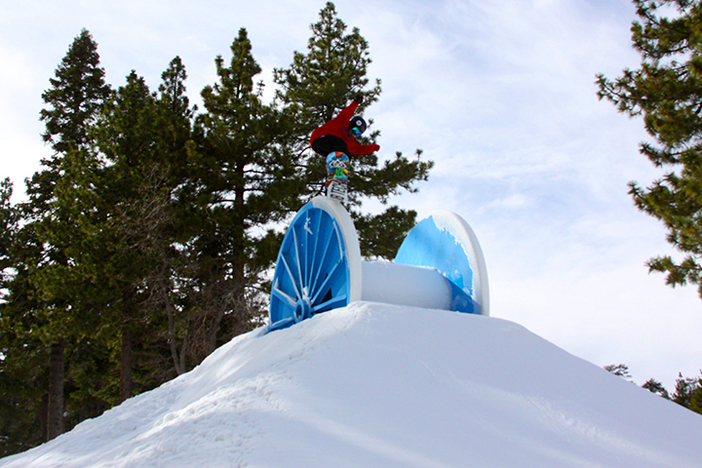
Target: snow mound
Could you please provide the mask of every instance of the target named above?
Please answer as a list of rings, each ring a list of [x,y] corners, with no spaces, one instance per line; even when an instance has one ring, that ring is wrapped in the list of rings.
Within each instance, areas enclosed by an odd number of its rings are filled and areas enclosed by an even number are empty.
[[[262,328],[236,338],[216,351],[196,369],[152,391],[132,399],[48,443],[24,453],[0,460],[1,468],[61,467],[399,467],[699,467],[702,459],[702,417],[654,395],[560,349],[512,322],[483,316],[372,303],[359,302],[269,334]]]

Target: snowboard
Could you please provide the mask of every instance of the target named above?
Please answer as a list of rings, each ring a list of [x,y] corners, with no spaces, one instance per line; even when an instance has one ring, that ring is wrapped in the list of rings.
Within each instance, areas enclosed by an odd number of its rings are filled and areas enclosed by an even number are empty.
[[[338,202],[343,203],[347,203],[348,179],[348,169],[350,162],[349,158],[345,153],[336,151],[329,154],[326,159],[327,177],[327,197]]]

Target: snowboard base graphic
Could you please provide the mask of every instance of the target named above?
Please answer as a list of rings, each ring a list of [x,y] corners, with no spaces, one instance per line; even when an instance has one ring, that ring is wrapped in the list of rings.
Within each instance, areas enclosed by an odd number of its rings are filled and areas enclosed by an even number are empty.
[[[342,152],[332,152],[326,157],[327,179],[327,197],[342,203],[347,203],[348,179],[348,167],[350,163],[348,155]]]

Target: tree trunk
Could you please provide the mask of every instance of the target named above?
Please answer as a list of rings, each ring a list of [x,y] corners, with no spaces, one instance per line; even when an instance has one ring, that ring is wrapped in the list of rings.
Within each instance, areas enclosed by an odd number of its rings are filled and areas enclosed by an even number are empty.
[[[42,428],[41,440],[45,441],[49,441],[48,434],[48,392],[42,396],[41,404],[39,409],[39,413],[37,418],[39,422],[39,426]]]
[[[130,330],[124,330],[122,336],[121,359],[120,391],[119,394],[119,403],[123,402],[127,399],[131,397],[132,391],[132,335]]]
[[[47,428],[47,440],[51,440],[64,432],[64,361],[65,341],[61,340],[51,345],[49,377]]]
[[[119,401],[120,404],[131,397],[133,387],[132,372],[133,352],[132,348],[133,344],[133,335],[131,329],[131,324],[133,316],[133,307],[134,287],[127,287],[122,292],[122,298],[124,306],[121,328],[122,335],[120,365],[120,378]]]
[[[183,340],[180,356],[179,357],[175,321],[176,310],[172,303],[169,299],[165,299],[164,302],[168,320],[168,339],[174,367],[178,375],[185,373],[185,367],[184,363],[186,346],[187,334]]]

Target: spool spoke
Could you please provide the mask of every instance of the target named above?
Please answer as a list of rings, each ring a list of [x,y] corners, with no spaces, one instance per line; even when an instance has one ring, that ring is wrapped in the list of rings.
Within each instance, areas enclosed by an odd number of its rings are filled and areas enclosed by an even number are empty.
[[[281,256],[282,261],[289,278],[292,286],[294,289],[297,299],[302,298],[302,294],[298,288],[296,279],[285,257],[286,256]]]
[[[314,279],[311,283],[311,295],[315,295],[320,289],[317,285],[320,277],[323,272],[325,272],[325,261],[327,257],[333,236],[333,232],[334,231],[330,230],[327,236],[322,250],[317,249],[318,252],[322,253],[321,259],[320,257],[316,266],[316,271]]]
[[[314,244],[311,250],[311,258],[308,282],[313,291],[315,277],[315,273],[317,273],[317,260],[318,244],[320,236],[322,217],[318,213],[314,213],[316,220],[316,224],[313,233],[307,233],[313,237],[313,242]]]
[[[272,290],[272,294],[280,299],[287,301],[292,307],[296,304],[296,300],[278,288],[278,287],[274,286]]]
[[[312,308],[312,312],[315,313],[322,311],[330,310],[339,307],[343,307],[346,303],[347,299],[348,299],[346,295],[342,295],[317,305]]]
[[[302,261],[300,257],[300,245],[298,240],[297,235],[296,229],[292,229],[293,238],[294,242],[293,244],[295,248],[296,263],[298,272],[299,284],[299,290],[298,298],[300,299],[304,298],[303,293],[304,295],[306,289],[305,287],[304,276],[302,271],[303,269]]]
[[[327,286],[331,281],[334,276],[334,274],[338,269],[342,263],[338,263],[333,266],[329,272],[328,276],[326,277],[321,285],[317,290],[315,294],[312,299],[312,304],[316,304],[319,298],[319,295],[327,290]]]

